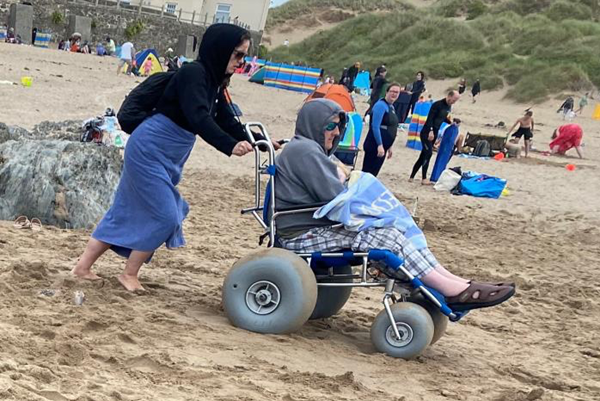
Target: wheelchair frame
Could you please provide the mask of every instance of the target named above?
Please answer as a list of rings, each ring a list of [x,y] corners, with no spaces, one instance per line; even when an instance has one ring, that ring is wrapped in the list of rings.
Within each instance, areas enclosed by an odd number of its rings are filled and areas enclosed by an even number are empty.
[[[456,312],[451,310],[445,302],[444,297],[436,291],[427,287],[417,278],[412,275],[403,265],[404,259],[387,250],[372,250],[367,252],[295,253],[306,260],[309,266],[313,267],[312,263],[329,259],[343,260],[354,266],[357,258],[362,260],[360,274],[343,275],[334,274],[333,267],[329,267],[329,274],[325,276],[316,276],[318,287],[384,287],[383,304],[397,340],[402,340],[390,307],[393,303],[406,301],[409,296],[416,291],[420,291],[425,298],[438,308],[446,316],[452,321],[457,321],[468,312]],[[280,216],[315,211],[320,207],[306,208],[277,212],[275,205],[275,188],[276,180],[275,151],[266,128],[260,123],[252,122],[244,125],[248,138],[254,149],[255,161],[255,201],[253,207],[242,209],[241,214],[251,214],[265,230],[264,236],[269,235],[269,248],[274,246],[276,238],[276,218]],[[406,285],[406,281],[391,277],[386,273],[387,279],[382,281],[369,274],[369,265],[371,261],[382,262],[389,268],[404,275],[412,288],[412,292]],[[261,175],[269,175],[267,186],[271,186],[269,196],[269,209],[270,221],[266,222],[259,213],[264,211],[264,202],[262,205]],[[255,140],[251,128],[258,128],[265,139]],[[352,282],[319,282],[323,279],[347,279],[352,277]],[[266,159],[261,158],[260,145],[268,149]],[[396,297],[395,291],[399,293],[400,298]]]

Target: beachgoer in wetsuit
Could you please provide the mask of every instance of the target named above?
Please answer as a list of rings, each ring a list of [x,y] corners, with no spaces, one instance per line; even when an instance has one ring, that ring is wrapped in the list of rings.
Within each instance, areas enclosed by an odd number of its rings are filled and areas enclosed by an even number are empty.
[[[449,116],[451,110],[451,106],[459,100],[460,96],[457,91],[451,90],[445,98],[433,103],[424,126],[420,133],[422,149],[420,155],[413,168],[409,181],[412,182],[418,171],[422,168],[422,185],[429,185],[432,183],[426,177],[429,164],[433,151],[433,146],[437,139],[439,130],[443,122],[452,123]]]
[[[466,79],[463,78],[459,83],[458,88],[458,93],[461,95],[465,92],[467,83],[466,84]]]
[[[511,136],[513,137],[510,141],[511,143],[518,144],[521,137],[525,137],[525,157],[527,157],[529,150],[531,146],[531,139],[533,138],[534,122],[533,117],[533,112],[528,110],[523,117],[518,119],[508,132],[509,136],[513,129],[519,125],[518,130]]]
[[[370,123],[369,131],[365,140],[364,147],[365,154],[362,171],[370,173],[375,176],[377,176],[387,156],[388,159],[392,157],[392,152],[391,148],[394,142],[396,136],[398,125],[398,119],[393,105],[400,93],[400,85],[396,83],[392,83],[386,90],[386,96],[375,104],[373,108]]]
[[[475,83],[474,83],[471,91],[473,102],[474,104],[476,101],[476,97],[481,91],[481,87],[479,79],[478,81],[477,79]]]
[[[388,82],[385,78],[387,74],[387,69],[383,66],[379,66],[376,71],[375,77],[371,83],[371,93],[369,103],[369,107],[365,113],[363,120],[365,119],[367,115],[371,113],[374,106],[380,99],[382,90]]]
[[[411,97],[411,93],[403,87],[401,87],[401,90],[397,100],[393,103],[400,123],[404,123],[407,118],[409,109]]]
[[[426,91],[425,84],[425,77],[423,72],[419,71],[416,75],[416,81],[413,82],[412,87],[411,99],[409,107],[409,114],[413,114],[415,105],[417,103],[422,93]]]

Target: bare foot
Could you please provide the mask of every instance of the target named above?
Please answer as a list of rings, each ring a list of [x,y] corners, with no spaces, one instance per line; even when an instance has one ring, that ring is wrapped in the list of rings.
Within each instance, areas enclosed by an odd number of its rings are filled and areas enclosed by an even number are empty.
[[[70,272],[78,278],[88,280],[95,281],[102,280],[102,278],[90,270],[82,269],[76,267]]]
[[[414,179],[413,178],[409,178],[408,182],[410,183],[414,182]]]
[[[433,183],[431,181],[427,180],[422,180],[421,184],[424,185],[433,185]]]
[[[145,291],[145,290],[139,281],[137,277],[138,276],[133,276],[122,274],[117,277],[119,282],[129,291],[132,292],[141,291]]]

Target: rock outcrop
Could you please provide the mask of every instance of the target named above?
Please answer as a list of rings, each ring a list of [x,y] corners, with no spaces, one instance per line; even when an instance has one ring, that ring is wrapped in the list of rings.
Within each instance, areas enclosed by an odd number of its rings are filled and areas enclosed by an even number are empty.
[[[40,218],[43,223],[65,228],[89,228],[98,222],[110,205],[119,180],[122,166],[121,150],[115,148],[80,142],[81,122],[67,121],[60,123],[44,122],[35,127],[32,132],[19,128],[0,124],[0,219],[11,220],[20,215]]]

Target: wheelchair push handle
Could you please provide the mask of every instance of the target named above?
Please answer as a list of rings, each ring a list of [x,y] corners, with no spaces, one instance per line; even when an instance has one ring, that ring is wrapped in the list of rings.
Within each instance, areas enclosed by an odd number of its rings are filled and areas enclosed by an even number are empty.
[[[265,127],[262,123],[256,122],[252,122],[244,124],[244,128],[249,142],[254,145],[257,141],[254,137],[254,133],[251,128],[256,128],[261,132],[258,132],[263,138],[269,142],[271,141],[270,136],[267,131]]]

